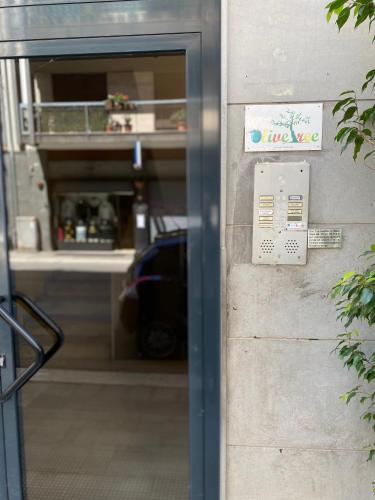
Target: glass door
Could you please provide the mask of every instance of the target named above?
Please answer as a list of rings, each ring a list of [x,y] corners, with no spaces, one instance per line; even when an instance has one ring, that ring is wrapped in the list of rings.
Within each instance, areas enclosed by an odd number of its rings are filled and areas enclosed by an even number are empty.
[[[7,469],[7,478],[0,478],[0,497],[9,500],[162,500],[189,499],[189,352],[191,347],[188,304],[191,260],[188,191],[190,161],[186,63],[186,54],[157,52],[125,56],[34,58],[8,62],[2,66],[2,94],[3,166],[1,180],[5,185],[0,226],[1,242],[0,367],[1,380],[0,475]],[[8,218],[5,225],[5,202]]]

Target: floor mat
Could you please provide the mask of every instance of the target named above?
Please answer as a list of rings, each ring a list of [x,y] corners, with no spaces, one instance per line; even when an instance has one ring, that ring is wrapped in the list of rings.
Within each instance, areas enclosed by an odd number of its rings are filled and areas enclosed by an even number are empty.
[[[143,387],[112,385],[33,382],[23,390],[23,409],[27,496],[29,500],[188,500],[188,392],[186,388],[162,387]]]

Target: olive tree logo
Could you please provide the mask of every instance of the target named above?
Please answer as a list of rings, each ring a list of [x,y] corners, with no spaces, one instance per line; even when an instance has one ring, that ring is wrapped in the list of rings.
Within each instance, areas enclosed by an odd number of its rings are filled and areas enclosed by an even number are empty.
[[[299,142],[296,134],[294,128],[295,127],[302,123],[309,125],[310,123],[310,116],[305,116],[300,112],[293,111],[288,109],[285,113],[280,113],[280,119],[277,121],[272,121],[273,125],[276,126],[283,127],[289,129],[291,137],[291,141],[289,142],[295,143]]]

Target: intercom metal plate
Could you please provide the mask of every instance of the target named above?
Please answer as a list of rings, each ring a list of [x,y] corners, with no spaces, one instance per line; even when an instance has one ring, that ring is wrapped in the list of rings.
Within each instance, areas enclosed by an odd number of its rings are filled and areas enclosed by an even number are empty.
[[[253,264],[282,264],[301,265],[306,264],[307,248],[309,181],[309,164],[305,162],[277,162],[273,163],[256,163],[255,168],[254,197],[253,244],[252,260]]]

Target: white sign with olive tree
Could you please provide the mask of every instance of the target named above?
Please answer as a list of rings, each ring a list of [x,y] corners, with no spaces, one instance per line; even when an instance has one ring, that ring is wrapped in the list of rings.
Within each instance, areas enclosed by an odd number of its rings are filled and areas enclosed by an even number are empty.
[[[322,112],[323,106],[321,103],[303,104],[253,105],[249,105],[245,107],[245,152],[276,151],[313,150],[322,150]]]

